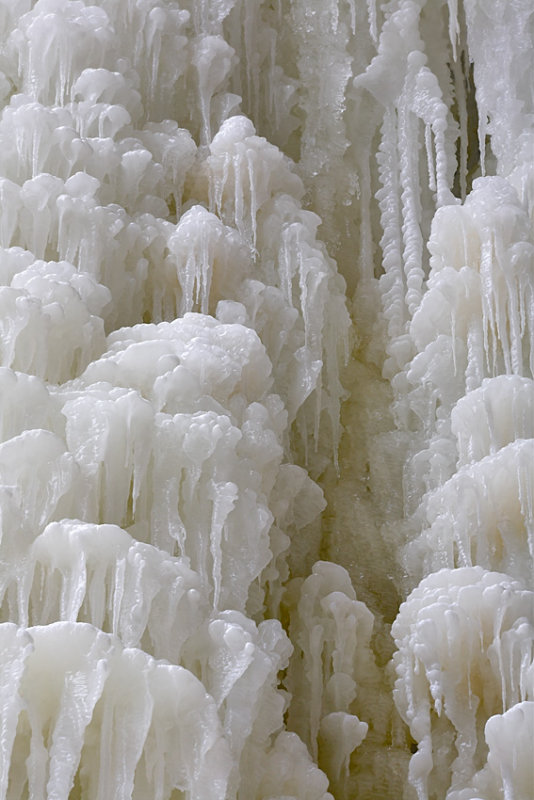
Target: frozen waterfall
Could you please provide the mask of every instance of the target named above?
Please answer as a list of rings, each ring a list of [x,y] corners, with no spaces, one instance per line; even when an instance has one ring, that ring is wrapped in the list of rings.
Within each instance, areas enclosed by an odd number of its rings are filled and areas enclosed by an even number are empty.
[[[534,800],[534,6],[531,0],[84,0],[0,0],[0,800]]]

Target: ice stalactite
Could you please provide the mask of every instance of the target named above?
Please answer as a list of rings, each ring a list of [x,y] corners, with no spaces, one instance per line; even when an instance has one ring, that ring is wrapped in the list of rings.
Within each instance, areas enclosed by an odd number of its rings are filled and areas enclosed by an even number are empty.
[[[391,378],[410,356],[411,350],[407,327],[421,300],[426,267],[424,242],[427,237],[429,220],[434,209],[455,202],[451,190],[455,166],[454,149],[457,127],[450,110],[452,102],[450,82],[447,71],[448,45],[441,15],[427,3],[409,1],[393,4],[383,26],[376,55],[367,68],[353,83],[357,91],[367,90],[383,108],[383,120],[380,127],[380,143],[377,156],[379,188],[376,197],[379,202],[382,232],[383,274],[380,279],[384,313],[388,326],[388,346],[390,357],[386,369]],[[423,24],[430,24],[425,15],[430,18],[435,27],[433,50],[427,54],[422,31]]]
[[[293,724],[309,747],[313,757],[317,759],[338,791],[343,791],[349,771],[350,756],[367,735],[369,724],[361,721],[355,713],[348,713],[355,708],[358,690],[366,680],[372,684],[376,669],[369,645],[373,626],[373,616],[363,603],[357,601],[348,573],[340,566],[326,562],[316,562],[310,576],[303,581],[296,580],[288,587],[288,601],[291,621],[289,634],[295,645],[297,657],[292,660],[285,683],[294,698],[290,715],[294,716]]]

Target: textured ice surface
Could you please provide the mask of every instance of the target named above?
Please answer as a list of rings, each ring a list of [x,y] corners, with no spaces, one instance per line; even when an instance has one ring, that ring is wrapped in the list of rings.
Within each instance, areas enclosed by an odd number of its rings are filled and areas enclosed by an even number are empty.
[[[253,800],[532,800],[534,502],[534,332],[533,7],[523,0],[273,0],[0,0],[0,788],[0,800],[127,798]]]
[[[397,675],[394,699],[419,748],[410,762],[410,778],[421,800],[451,787],[451,797],[464,797],[460,790],[470,782],[487,757],[493,771],[498,758],[496,751],[498,722],[494,714],[503,714],[501,726],[505,724],[506,712],[517,704],[532,700],[534,693],[534,593],[502,573],[487,572],[479,567],[454,570],[442,570],[425,578],[402,606],[392,630],[398,649],[393,659]],[[525,764],[517,779],[518,791],[523,778],[521,772],[530,768]],[[488,757],[487,744],[495,750]]]

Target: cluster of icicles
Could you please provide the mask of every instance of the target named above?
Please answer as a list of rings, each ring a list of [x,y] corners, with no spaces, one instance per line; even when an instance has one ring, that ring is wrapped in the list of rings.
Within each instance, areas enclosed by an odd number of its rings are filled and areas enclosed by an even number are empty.
[[[534,10],[530,4],[465,0],[461,17],[455,16],[456,3],[449,3],[449,30],[452,46],[463,50],[464,64],[472,61],[478,111],[478,136],[483,172],[486,135],[490,136],[494,176],[476,178],[462,204],[439,186],[446,162],[446,103],[416,39],[425,22],[421,3],[401,3],[384,25],[378,55],[360,82],[376,93],[376,70],[403,48],[406,55],[402,96],[381,98],[386,106],[380,165],[383,184],[378,196],[383,219],[383,305],[389,336],[386,369],[394,388],[396,421],[408,444],[404,475],[405,520],[401,527],[405,542],[399,554],[405,569],[404,587],[412,590],[393,623],[396,705],[417,745],[409,766],[409,779],[419,800],[530,800],[534,791],[534,151],[532,82]],[[427,125],[426,155],[435,174],[436,206],[428,234],[429,264],[424,269],[422,192],[405,173],[405,163],[417,164],[417,131]],[[466,108],[462,113],[459,79],[467,93],[466,75],[457,78],[458,60],[451,67],[460,119],[460,151],[467,148]],[[395,180],[404,188],[401,194],[391,188]]]
[[[373,766],[357,760],[382,710],[369,708],[390,692],[413,740],[405,797],[419,800],[532,800],[534,735],[534,14],[527,3],[425,0],[0,0],[0,800],[335,800],[379,797]],[[384,374],[392,382],[396,427],[376,448],[405,446],[405,518],[398,522],[399,571],[393,578],[408,596],[391,628],[397,652],[382,674],[374,661],[373,626],[381,622],[358,600],[346,568],[314,558],[321,552],[319,517],[326,504],[317,480],[332,460],[337,468],[343,369],[350,341],[345,282],[316,231],[337,251],[349,286],[380,303],[375,329],[384,333]],[[466,62],[473,60],[482,160],[489,135],[496,175],[466,184],[469,137]],[[380,268],[374,278],[373,240],[380,230]],[[459,160],[461,203],[451,193]]]
[[[349,325],[342,280],[316,235],[319,217],[302,209],[303,185],[280,150],[257,135],[247,117],[231,115],[237,96],[219,88],[237,57],[221,35],[194,35],[199,3],[188,9],[157,1],[104,0],[95,6],[81,0],[6,1],[0,4],[2,89],[5,105],[0,122],[1,529],[0,624],[0,798],[219,800],[286,797],[328,799],[328,778],[316,765],[318,738],[333,779],[340,776],[368,727],[348,711],[356,693],[357,653],[344,631],[350,625],[367,655],[373,616],[356,598],[345,569],[319,561],[301,591],[295,586],[293,626],[301,614],[303,636],[311,625],[313,644],[301,646],[317,673],[309,743],[283,727],[289,696],[279,683],[294,648],[278,620],[291,537],[315,520],[325,506],[322,491],[291,457],[289,429],[306,441],[321,427],[327,429],[331,456],[337,448],[341,386],[339,376]]]

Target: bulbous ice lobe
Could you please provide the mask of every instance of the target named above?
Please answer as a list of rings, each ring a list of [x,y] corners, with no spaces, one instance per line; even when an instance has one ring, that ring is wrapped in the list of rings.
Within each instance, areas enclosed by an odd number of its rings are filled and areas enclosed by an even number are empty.
[[[500,727],[494,715],[502,714],[502,726],[508,712],[534,697],[534,594],[505,574],[485,571],[480,566],[436,572],[423,580],[402,606],[392,629],[398,650],[393,660],[396,671],[395,702],[419,748],[410,763],[410,779],[422,800],[446,789],[448,797],[463,798],[462,789],[470,784],[487,759],[491,770],[497,762],[495,731]],[[487,744],[495,749],[489,755],[484,739],[485,729]],[[517,752],[520,759],[521,745],[517,745]],[[446,743],[448,753],[440,749]]]
[[[156,661],[142,651],[124,648],[117,639],[88,624],[57,622],[44,627],[21,629],[10,623],[0,625],[3,654],[3,684],[10,682],[11,695],[3,707],[5,731],[1,789],[17,795],[68,797],[78,769],[90,796],[104,799],[111,790],[116,797],[168,796],[176,787],[191,797],[226,797],[229,761],[214,702],[199,681],[184,668]]]

